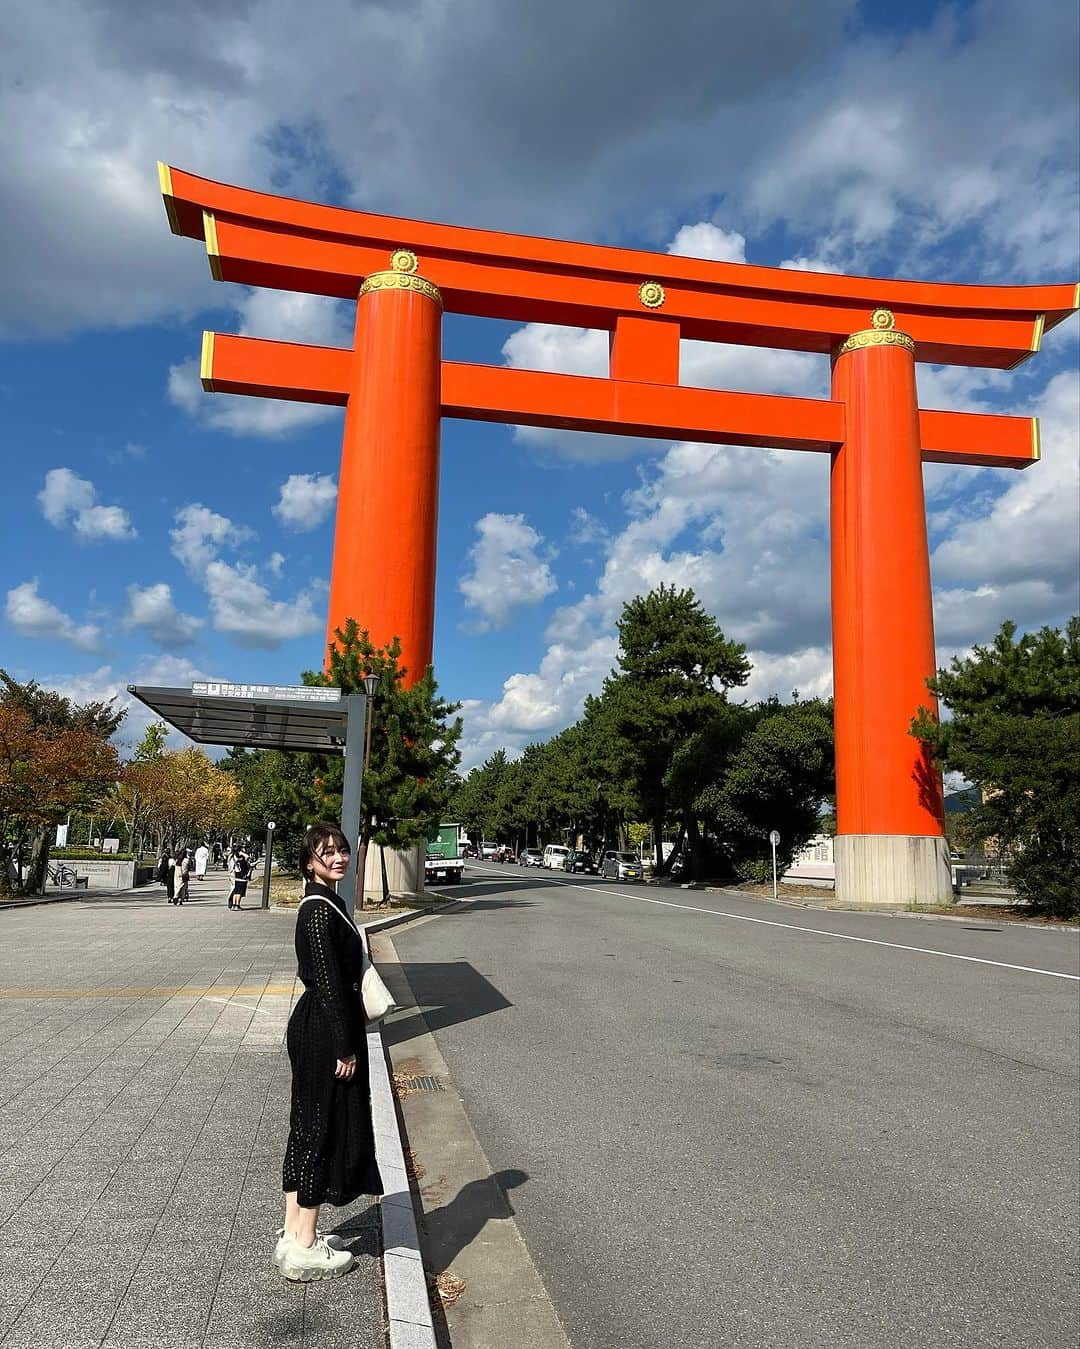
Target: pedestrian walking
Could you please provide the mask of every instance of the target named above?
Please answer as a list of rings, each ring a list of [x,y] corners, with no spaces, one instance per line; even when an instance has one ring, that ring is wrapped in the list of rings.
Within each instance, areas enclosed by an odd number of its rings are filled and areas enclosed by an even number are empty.
[[[228,898],[228,906],[229,910],[242,908],[241,901],[246,894],[247,885],[251,874],[251,864],[242,848],[236,853],[233,865],[233,886]]]
[[[195,868],[195,875],[197,880],[205,880],[208,860],[209,860],[209,850],[205,843],[201,843],[196,849],[194,854]]]
[[[190,849],[182,848],[177,855],[173,869],[174,885],[175,894],[173,902],[182,906],[189,896],[189,880],[191,868]]]
[[[306,889],[300,903],[295,938],[299,977],[305,988],[288,1022],[287,1045],[293,1074],[289,1134],[283,1166],[286,1223],[278,1232],[274,1260],[284,1278],[303,1281],[330,1278],[348,1271],[354,1258],[337,1237],[320,1233],[317,1224],[321,1205],[347,1206],[362,1194],[381,1195],[383,1187],[375,1154],[369,1091],[365,1017],[361,993],[364,959],[364,943],[336,889],[348,867],[352,848],[342,831],[332,824],[316,824],[307,829],[299,858]]]
[[[174,873],[175,859],[170,848],[163,847],[155,875],[157,880],[165,887],[167,902],[173,902],[175,893],[174,880]]]

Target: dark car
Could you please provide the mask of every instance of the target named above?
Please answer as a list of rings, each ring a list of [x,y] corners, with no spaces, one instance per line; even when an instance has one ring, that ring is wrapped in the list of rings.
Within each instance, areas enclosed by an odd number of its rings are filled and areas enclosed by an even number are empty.
[[[598,874],[598,867],[591,853],[584,850],[571,850],[566,859],[565,868],[566,872],[579,872],[593,875]]]

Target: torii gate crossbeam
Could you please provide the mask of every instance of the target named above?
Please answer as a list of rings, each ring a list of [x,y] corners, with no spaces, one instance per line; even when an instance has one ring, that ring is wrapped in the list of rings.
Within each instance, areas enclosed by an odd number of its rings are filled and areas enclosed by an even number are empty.
[[[1035,419],[919,409],[914,375],[917,361],[1012,369],[1038,350],[1044,333],[1080,306],[1080,285],[970,286],[804,273],[403,220],[253,192],[158,165],[163,200],[173,232],[204,241],[215,279],[357,300],[353,348],[333,349],[217,334],[205,334],[200,375],[205,389],[346,406],[327,637],[353,616],[381,643],[397,635],[414,679],[432,659],[440,423],[443,416],[634,435],[789,448],[831,454],[831,550],[838,833],[836,843],[837,897],[870,904],[940,902],[951,894],[940,779],[907,729],[919,706],[933,703],[925,685],[936,666],[921,462],[932,461],[1022,468],[1040,458]],[[609,378],[590,378],[442,360],[442,310],[495,318],[600,328],[610,334]],[[832,398],[820,400],[698,389],[679,385],[679,344],[683,338],[824,353],[833,357]]]

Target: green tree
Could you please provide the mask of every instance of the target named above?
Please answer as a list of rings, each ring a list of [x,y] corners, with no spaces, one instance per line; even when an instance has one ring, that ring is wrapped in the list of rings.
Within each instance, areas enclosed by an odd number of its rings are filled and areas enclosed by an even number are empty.
[[[722,773],[698,795],[695,807],[714,829],[721,847],[738,875],[747,880],[764,881],[771,872],[770,830],[777,829],[781,840],[777,850],[778,869],[786,870],[793,857],[820,828],[820,809],[834,792],[832,704],[816,699],[783,705],[773,698],[752,711],[755,724],[731,753]]]
[[[656,851],[655,870],[658,875],[667,869],[660,845],[670,808],[677,805],[683,827],[690,829],[694,810],[686,800],[673,803],[670,771],[677,752],[694,732],[718,716],[728,689],[746,683],[751,668],[742,644],[727,640],[713,617],[705,612],[693,592],[663,585],[625,604],[618,625],[620,641],[617,672],[605,682],[604,696],[612,700],[614,721],[636,797],[653,830]]]
[[[34,680],[22,684],[0,668],[0,708],[4,709],[10,734],[0,767],[0,785],[4,785],[3,821],[4,843],[12,845],[16,859],[20,858],[28,834],[32,843],[25,889],[30,894],[44,890],[52,828],[71,811],[91,807],[114,785],[120,769],[116,753],[109,741],[127,713],[110,700],[78,704],[54,691],[43,688]]]
[[[287,869],[298,870],[300,846],[308,824],[320,812],[310,755],[278,750],[253,750],[233,748],[221,763],[223,769],[233,774],[239,788],[237,823],[240,830],[255,839],[262,839],[269,820],[275,821],[274,854]]]
[[[148,724],[133,754],[132,762],[153,762],[161,759],[166,752],[169,727],[164,721],[153,721]]]
[[[980,790],[981,801],[963,817],[962,834],[967,842],[995,843],[1009,859],[1009,870],[1019,895],[1038,911],[1063,918],[1080,915],[1080,617],[1073,616],[1062,631],[1049,627],[1016,638],[1017,624],[1007,620],[988,647],[976,646],[971,656],[954,658],[948,670],[941,669],[928,685],[950,712],[952,718],[937,722],[925,708],[912,724],[912,733],[927,744],[941,769],[957,772]]]
[[[306,684],[329,684],[349,693],[362,690],[365,676],[375,674],[380,682],[372,706],[370,763],[364,777],[362,814],[357,824],[345,828],[357,837],[358,899],[362,905],[362,877],[369,843],[403,850],[423,843],[443,821],[460,756],[457,747],[463,725],[455,715],[459,706],[440,697],[430,665],[416,683],[406,687],[406,669],[400,665],[401,648],[397,637],[385,647],[377,647],[353,618],[335,632],[329,655],[328,671],[306,673],[302,676]],[[324,817],[335,818],[340,814],[344,764],[342,757],[311,756],[317,801]]]

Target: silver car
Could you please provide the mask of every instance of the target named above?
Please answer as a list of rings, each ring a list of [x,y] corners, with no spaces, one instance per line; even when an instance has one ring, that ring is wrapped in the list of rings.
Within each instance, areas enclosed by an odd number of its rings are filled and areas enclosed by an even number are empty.
[[[606,851],[603,858],[602,875],[606,878],[621,880],[643,880],[643,867],[637,854],[629,851]]]

